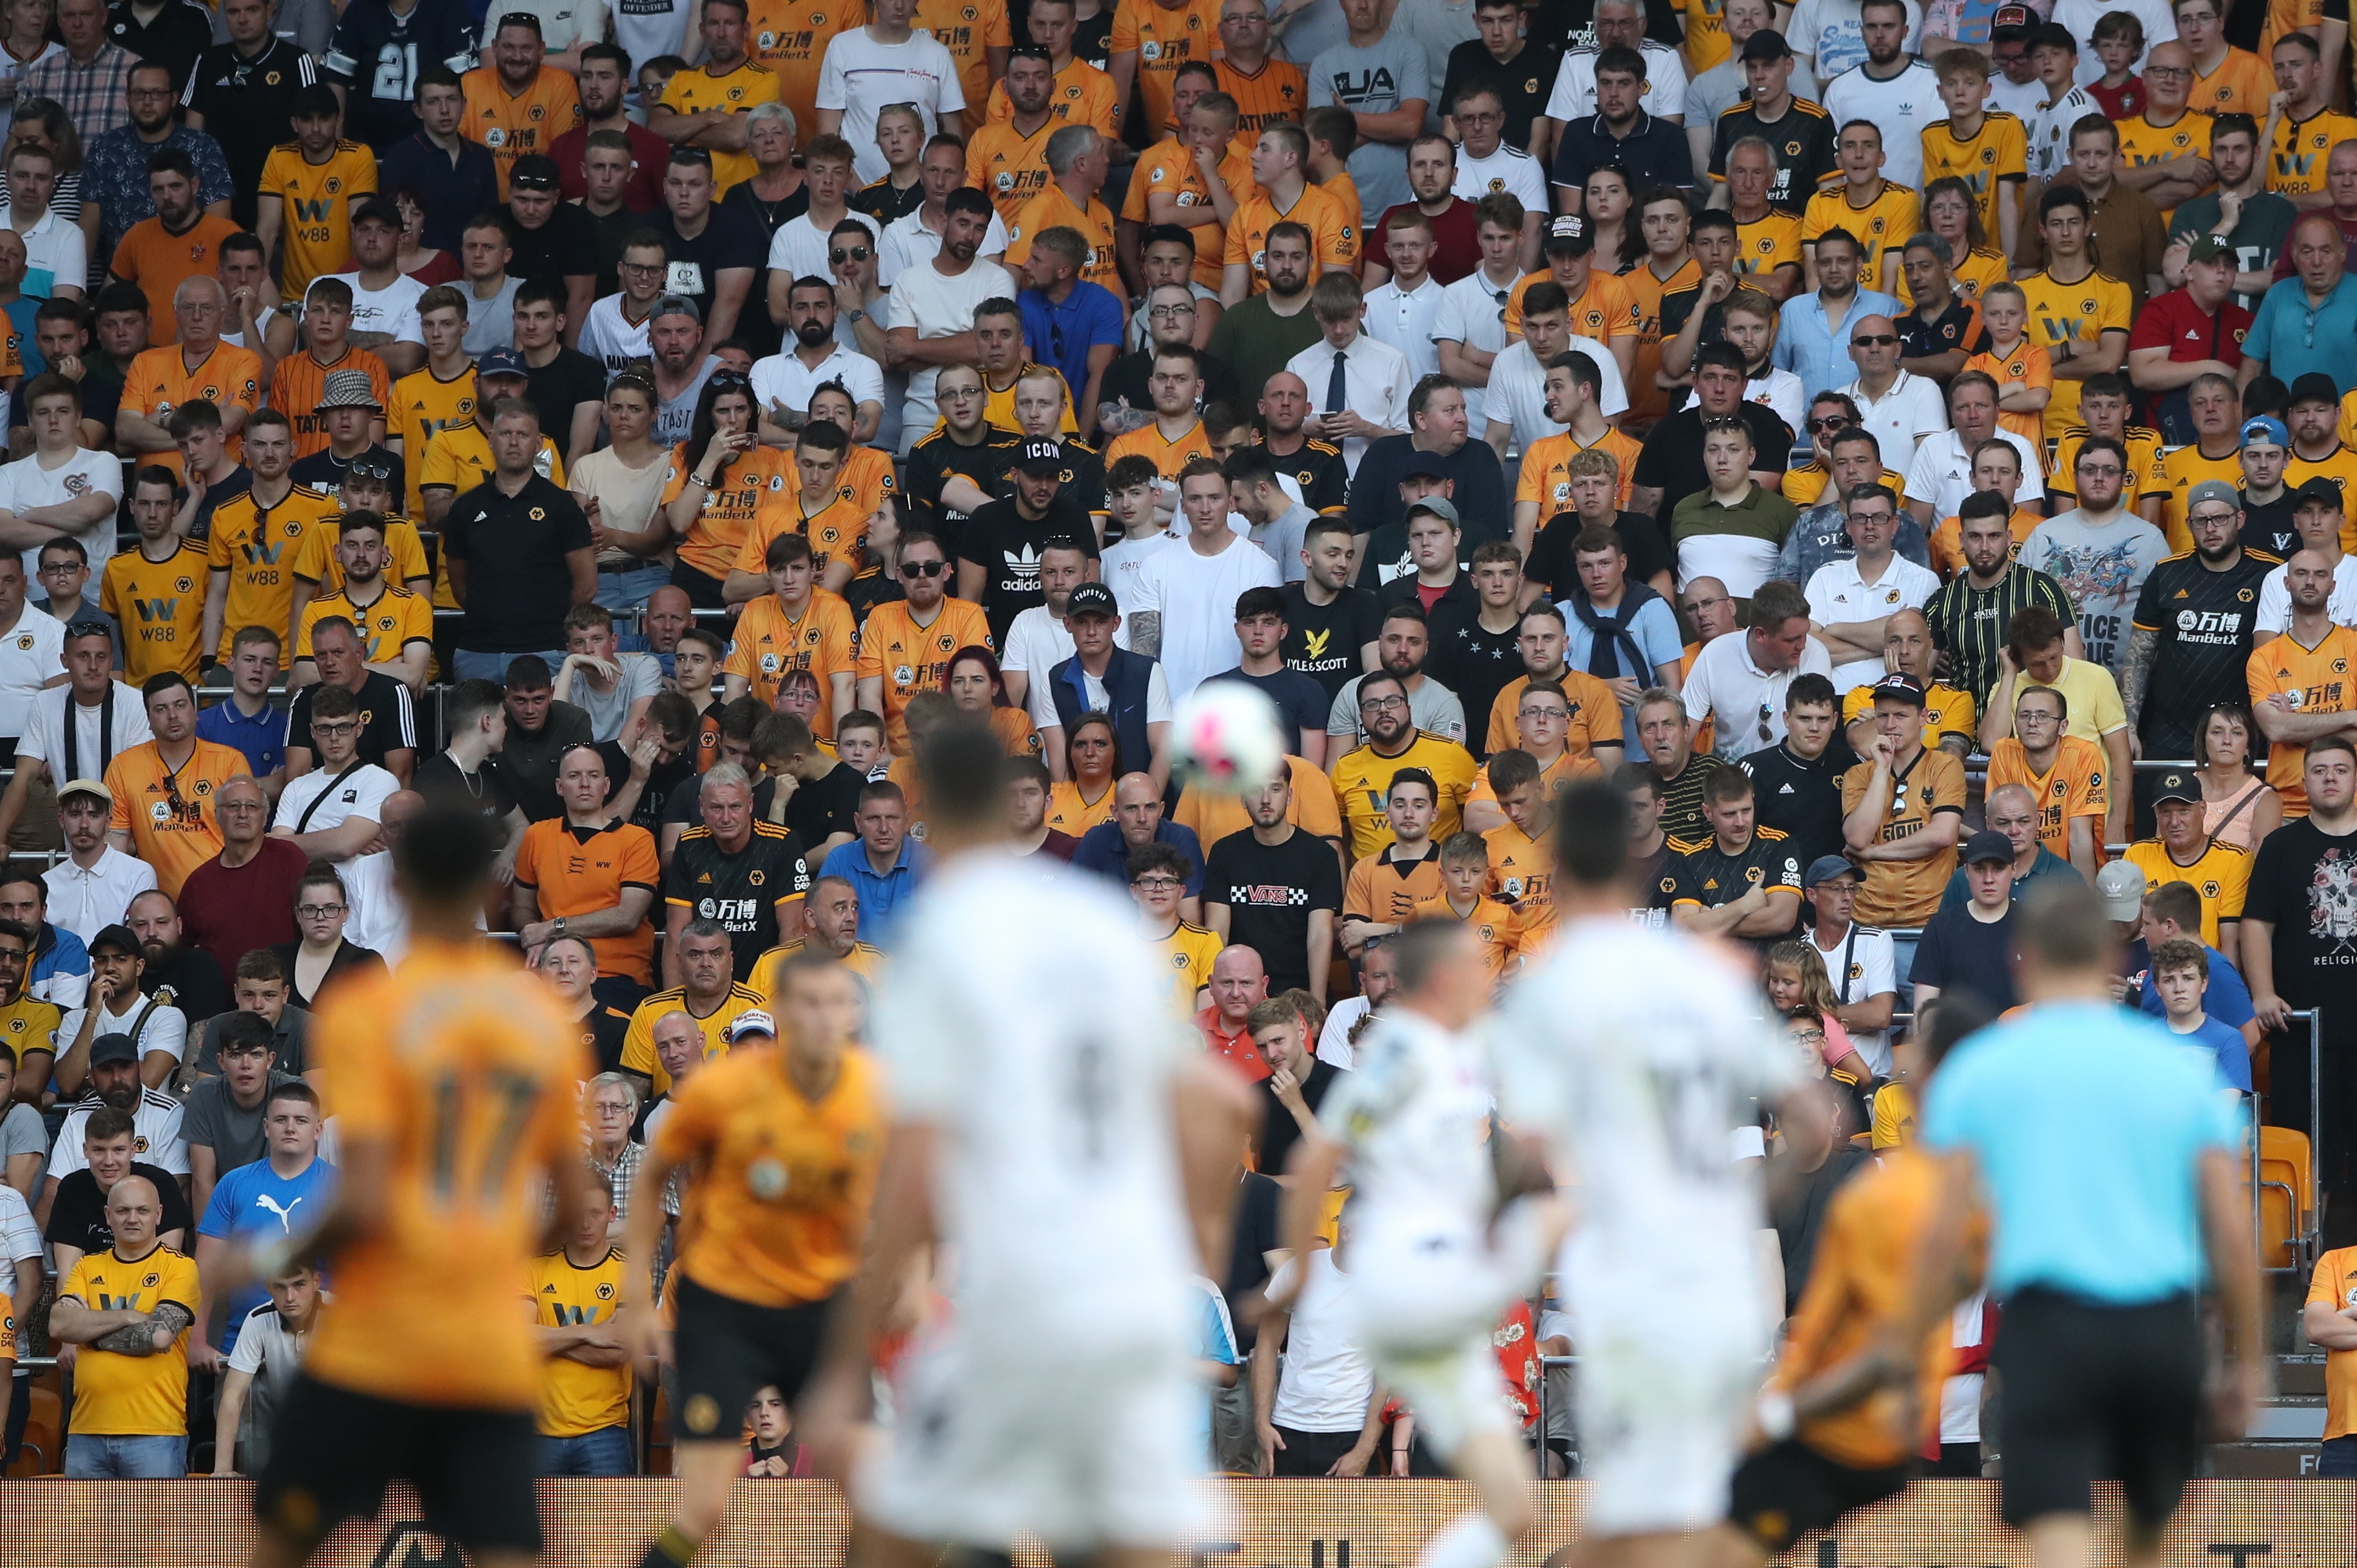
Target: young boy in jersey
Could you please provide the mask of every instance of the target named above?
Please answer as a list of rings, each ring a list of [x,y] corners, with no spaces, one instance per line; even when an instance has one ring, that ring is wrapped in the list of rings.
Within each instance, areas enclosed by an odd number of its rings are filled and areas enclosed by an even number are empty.
[[[1935,61],[1939,95],[1948,118],[1925,127],[1920,134],[1924,150],[1923,180],[1952,175],[1963,177],[1973,190],[1991,241],[2007,255],[2013,255],[2018,237],[2019,189],[2028,177],[2026,132],[2015,116],[1988,111],[1989,65],[1986,58],[1974,49],[1958,48],[1943,51]]]
[[[1531,1293],[1565,1227],[1566,1212],[1550,1193],[1502,1193],[1492,1164],[1491,1075],[1467,1029],[1489,1009],[1491,980],[1471,928],[1459,919],[1415,918],[1386,941],[1397,962],[1398,986],[1356,1048],[1355,1068],[1328,1092],[1317,1131],[1297,1149],[1284,1207],[1284,1235],[1296,1258],[1310,1255],[1327,1193],[1348,1158],[1353,1188],[1352,1317],[1381,1386],[1395,1391],[1415,1413],[1417,1434],[1446,1466],[1478,1489],[1482,1509],[1456,1519],[1426,1543],[1421,1568],[1493,1568],[1535,1521],[1528,1455],[1500,1397],[1492,1328],[1514,1300]],[[1272,1286],[1271,1306],[1289,1311],[1295,1293]]]
[[[1139,909],[1144,940],[1160,949],[1166,965],[1172,972],[1176,1004],[1181,1016],[1191,1016],[1199,1009],[1198,993],[1211,983],[1211,967],[1223,945],[1215,934],[1183,918],[1181,907],[1187,897],[1189,868],[1186,859],[1173,844],[1152,842],[1129,852],[1125,870],[1132,897]]]
[[[2150,954],[2150,978],[2160,998],[2168,1028],[2189,1047],[2214,1058],[2221,1084],[2239,1094],[2251,1092],[2252,1079],[2249,1049],[2240,1030],[2208,1015],[2203,1005],[2211,974],[2208,950],[2199,940],[2179,937],[2161,942]]]
[[[1501,983],[1511,963],[1517,965],[1520,926],[1517,910],[1487,895],[1485,889],[1490,875],[1490,846],[1481,835],[1462,831],[1448,837],[1440,846],[1440,868],[1445,891],[1440,897],[1416,905],[1415,918],[1449,918],[1466,923],[1479,943],[1485,970],[1493,987]]]

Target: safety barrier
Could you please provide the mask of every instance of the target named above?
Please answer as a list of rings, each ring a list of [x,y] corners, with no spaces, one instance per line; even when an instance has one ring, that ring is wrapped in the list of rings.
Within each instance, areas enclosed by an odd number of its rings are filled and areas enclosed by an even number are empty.
[[[1208,1568],[1378,1568],[1411,1563],[1434,1531],[1475,1503],[1471,1489],[1457,1482],[1361,1479],[1207,1481],[1204,1499],[1220,1522],[1194,1546],[1195,1558]],[[0,1533],[13,1563],[91,1564],[94,1568],[243,1568],[251,1548],[250,1488],[242,1479],[171,1482],[28,1482],[0,1492]],[[2160,1550],[2162,1562],[2250,1568],[2255,1563],[2345,1565],[2357,1483],[2312,1480],[2199,1480],[2190,1485]],[[2033,1568],[2028,1541],[1997,1522],[1996,1485],[1986,1480],[1921,1480],[1900,1498],[1846,1519],[1834,1534],[1800,1548],[1820,1568]],[[737,1486],[723,1522],[696,1561],[711,1568],[841,1568],[850,1520],[840,1490],[824,1481],[760,1480]],[[541,1482],[547,1562],[587,1568],[630,1568],[662,1524],[673,1483],[645,1477]],[[395,1488],[379,1520],[356,1522],[333,1536],[317,1561],[328,1568],[418,1568],[458,1559],[424,1529],[407,1488]],[[1509,1562],[1529,1568],[1578,1539],[1585,1485],[1563,1480],[1536,1488],[1537,1526]],[[2121,1509],[2115,1487],[2097,1487],[2095,1568],[2117,1564]],[[1019,1568],[1052,1568],[1036,1542],[1019,1543],[1013,1556]]]

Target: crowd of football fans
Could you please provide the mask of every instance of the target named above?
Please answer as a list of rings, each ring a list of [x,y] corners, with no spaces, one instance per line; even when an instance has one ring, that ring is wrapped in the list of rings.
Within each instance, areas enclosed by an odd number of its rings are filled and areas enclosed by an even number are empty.
[[[2284,1127],[2320,1125],[2327,1194],[2357,1187],[2357,688],[2356,150],[2344,16],[2212,0],[631,0],[6,1],[0,283],[11,460],[0,468],[0,1075],[10,1464],[88,1477],[249,1472],[332,1283],[305,1271],[216,1300],[199,1267],[240,1238],[298,1228],[336,1178],[307,1036],[321,992],[401,959],[409,939],[389,853],[425,804],[481,811],[509,833],[487,929],[543,972],[596,1051],[585,1157],[613,1197],[524,1281],[550,1362],[541,1422],[552,1474],[629,1474],[642,1464],[615,1251],[651,1124],[702,1063],[775,1030],[765,1006],[784,955],[818,950],[888,987],[893,920],[929,871],[916,754],[961,714],[1004,737],[1014,845],[1125,884],[1172,972],[1172,1014],[1266,1095],[1228,1278],[1204,1282],[1209,1450],[1229,1468],[1285,1474],[1425,1473],[1413,1426],[1347,1338],[1348,1217],[1290,1318],[1263,1313],[1286,1162],[1394,983],[1386,936],[1432,915],[1470,922],[1499,987],[1550,939],[1553,793],[1602,772],[1636,803],[1635,918],[1751,949],[1766,1010],[1840,1093],[1841,1116],[1743,1149],[1794,1165],[1775,1219],[1794,1300],[1831,1187],[1910,1133],[1908,1029],[1934,1004],[2009,1005],[2011,911],[2031,879],[2085,876],[2129,944],[2119,986]],[[1173,779],[1172,711],[1206,680],[1258,687],[1285,725],[1286,775],[1234,798]],[[1538,1442],[1540,1355],[1570,1344],[1544,1302],[1501,1326],[1501,1388]],[[748,1475],[809,1474],[774,1389],[748,1411]],[[2320,1097],[2294,1013],[2321,1007]]]

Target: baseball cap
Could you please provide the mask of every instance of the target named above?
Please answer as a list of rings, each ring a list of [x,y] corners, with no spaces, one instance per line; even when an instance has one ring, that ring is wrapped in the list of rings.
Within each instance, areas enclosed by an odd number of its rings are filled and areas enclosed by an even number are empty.
[[[2194,507],[2208,502],[2216,502],[2239,509],[2242,504],[2240,493],[2235,487],[2222,480],[2211,479],[2195,484],[2189,491],[2185,504],[2188,512]]]
[[[1992,41],[2005,41],[2010,38],[2025,38],[2039,19],[2028,5],[2000,5],[1992,16],[1991,31]]]
[[[1775,28],[1762,28],[1754,32],[1745,43],[1740,54],[1741,61],[1770,60],[1792,58],[1793,53],[1783,34]]]
[[[1553,220],[1544,248],[1545,252],[1568,255],[1587,254],[1593,251],[1593,236],[1586,220],[1578,215],[1563,215]],[[1754,34],[1755,42],[1760,35]]]
[[[1902,671],[1895,671],[1887,674],[1874,683],[1870,690],[1870,699],[1877,703],[1885,699],[1903,702],[1918,708],[1925,706],[1926,695],[1923,686],[1913,677]]]
[[[1120,612],[1116,599],[1109,588],[1100,583],[1087,582],[1075,586],[1068,601],[1065,616],[1067,621],[1082,615],[1099,616],[1108,618],[1117,618]]]
[[[2255,443],[2263,442],[2280,446],[2289,446],[2288,430],[2283,421],[2274,416],[2262,414],[2244,421],[2240,430],[2240,446],[2245,448]]]
[[[510,188],[553,191],[559,188],[561,178],[559,167],[554,158],[544,154],[530,154],[517,159],[510,170]]]
[[[2295,378],[2290,384],[2287,406],[2294,406],[2305,402],[2315,402],[2338,406],[2341,396],[2338,385],[2330,375],[2319,371],[2308,371]]]
[[[126,954],[138,955],[143,950],[138,939],[126,926],[117,923],[102,928],[87,942],[86,950],[94,953],[106,947],[112,947]]]
[[[1454,477],[1437,456],[1427,453],[1416,452],[1406,460],[1395,476],[1396,479],[1425,478],[1449,479]]]
[[[2223,238],[2212,233],[2204,233],[2189,245],[2188,261],[2203,263],[2235,259],[2235,251]]]
[[[2016,857],[2012,842],[2001,832],[1986,829],[1974,834],[1965,843],[1960,861],[1967,866],[1994,862],[2010,863]]]
[[[374,394],[366,371],[355,369],[332,371],[325,377],[322,394],[315,406],[317,410],[342,408],[362,408],[382,412],[382,407]]]
[[[82,778],[69,781],[56,791],[57,799],[61,802],[74,795],[89,795],[100,800],[111,807],[113,800],[111,789],[99,779]]]
[[[518,352],[511,348],[500,346],[487,350],[478,360],[476,371],[479,378],[501,375],[528,379],[529,370]]]
[[[1803,886],[1804,891],[1828,881],[1846,875],[1863,878],[1859,868],[1841,855],[1826,854],[1813,861],[1803,874]]]
[[[371,197],[356,206],[350,219],[350,227],[356,229],[365,222],[381,222],[397,233],[402,227],[402,219],[398,207],[389,199],[378,197]]]
[[[701,324],[702,320],[701,309],[694,300],[677,294],[666,293],[657,302],[649,317],[650,321],[659,317],[674,315],[685,315]]]
[[[1014,467],[1020,472],[1037,477],[1062,473],[1068,460],[1060,443],[1054,440],[1039,439],[1025,443],[1020,448]]]
[[[2066,26],[2049,21],[2033,26],[2026,35],[2027,45],[2032,49],[2043,47],[2056,48],[2074,55],[2079,52],[2078,39]]]
[[[1411,504],[1407,510],[1407,517],[1412,518],[1417,511],[1426,511],[1441,519],[1454,528],[1461,528],[1461,521],[1454,505],[1445,498],[1437,496],[1425,497]]]
[[[2341,510],[2342,503],[2341,493],[2331,480],[2319,475],[2311,477],[2291,491],[2290,499],[2294,510],[2311,504],[2335,510]]]
[[[724,1033],[726,1042],[732,1045],[749,1036],[759,1035],[775,1038],[778,1032],[770,1012],[757,1008],[748,1010],[738,1015],[726,1026]]]
[[[2173,769],[2160,775],[2156,781],[2152,796],[2153,804],[2174,800],[2199,805],[2203,803],[2203,794],[2199,781],[2190,771]]]
[[[140,1059],[137,1047],[131,1036],[118,1031],[98,1036],[92,1043],[87,1058],[90,1068],[119,1063],[135,1063]]]
[[[2104,866],[2095,878],[2095,886],[2105,918],[2116,922],[2132,921],[2140,918],[2146,886],[2145,873],[2137,866],[2126,861],[2114,861]]]

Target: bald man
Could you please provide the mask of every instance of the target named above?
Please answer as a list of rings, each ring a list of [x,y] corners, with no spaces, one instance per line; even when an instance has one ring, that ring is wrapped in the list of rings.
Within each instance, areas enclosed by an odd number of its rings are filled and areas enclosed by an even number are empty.
[[[1835,389],[1853,399],[1861,412],[1861,425],[1878,438],[1883,465],[1903,475],[1910,471],[1919,441],[1950,427],[1944,399],[1938,381],[1900,369],[1903,345],[1894,318],[1879,314],[1858,317],[1848,326],[1847,353],[1859,371],[1857,380]]]
[[[1127,883],[1126,859],[1132,851],[1157,843],[1170,845],[1188,862],[1186,890],[1178,908],[1182,920],[1200,926],[1205,860],[1200,839],[1191,828],[1166,820],[1164,792],[1144,771],[1122,775],[1115,782],[1114,820],[1092,828],[1082,837],[1071,863],[1077,868],[1103,875],[1126,888]]]
[[[1232,1067],[1249,1081],[1257,1083],[1270,1075],[1270,1067],[1253,1039],[1249,1025],[1251,1011],[1267,993],[1267,978],[1260,957],[1253,948],[1232,944],[1222,950],[1213,963],[1209,989],[1211,1001],[1193,1018],[1209,1051]]]

